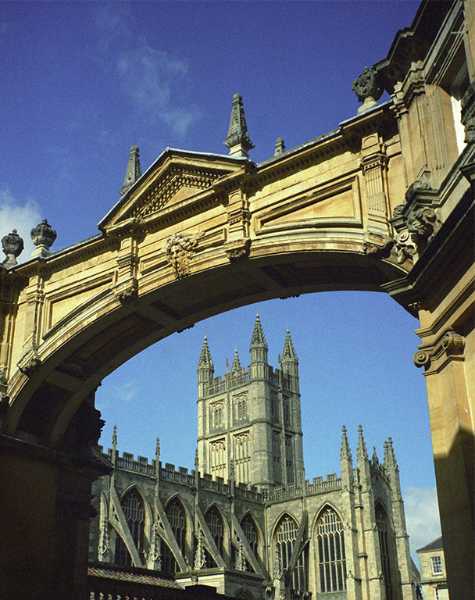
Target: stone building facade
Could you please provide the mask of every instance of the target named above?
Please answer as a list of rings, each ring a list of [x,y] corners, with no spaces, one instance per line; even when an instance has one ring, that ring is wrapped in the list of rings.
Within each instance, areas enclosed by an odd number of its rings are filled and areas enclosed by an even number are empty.
[[[290,333],[286,334],[278,368],[268,365],[268,347],[259,316],[251,335],[249,368],[243,368],[236,352],[229,372],[216,378],[211,353],[205,338],[198,363],[198,439],[194,471],[161,462],[159,442],[154,460],[118,451],[117,434],[114,429],[112,448],[103,455],[111,460],[113,471],[95,482],[94,492],[98,515],[92,523],[90,538],[90,560],[143,567],[170,572],[185,586],[198,581],[233,597],[255,599],[414,600],[415,592],[398,467],[391,438],[385,442],[384,459],[380,462],[375,451],[369,458],[363,432],[359,427],[356,455],[353,459],[345,427],[342,432],[339,473],[306,480],[304,474],[298,360]]]
[[[443,538],[439,537],[423,547],[417,550],[420,566],[421,580],[420,584],[422,592],[422,596],[424,600],[449,600],[449,594],[447,580],[446,564],[443,546]]]

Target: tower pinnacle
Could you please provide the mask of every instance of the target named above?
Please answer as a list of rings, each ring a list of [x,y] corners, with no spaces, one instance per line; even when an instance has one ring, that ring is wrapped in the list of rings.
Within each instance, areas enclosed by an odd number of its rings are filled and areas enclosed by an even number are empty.
[[[254,347],[259,346],[267,348],[267,344],[265,336],[262,327],[259,314],[257,313],[254,326],[251,338],[251,348]]]
[[[343,426],[342,429],[341,447],[340,452],[340,460],[352,461],[351,460],[351,450],[349,444],[348,436],[346,426]]]
[[[293,342],[290,331],[287,329],[282,353],[281,358],[282,361],[297,361],[297,356],[294,347]]]
[[[210,351],[209,349],[207,337],[205,335],[203,342],[200,354],[198,366],[200,368],[205,368],[211,370],[213,370],[214,367]]]
[[[249,152],[254,146],[249,136],[242,97],[239,93],[234,93],[232,101],[232,107],[228,132],[224,143],[229,149],[229,155],[236,157],[242,157],[247,158]]]
[[[232,369],[231,369],[233,372],[238,371],[240,371],[242,367],[241,366],[238,350],[236,349],[235,348],[234,353],[232,367]]]
[[[128,161],[126,171],[121,189],[121,195],[124,195],[140,177],[141,173],[140,157],[139,146],[134,145],[130,148]]]
[[[358,445],[357,450],[358,460],[360,461],[364,461],[368,459],[368,455],[364,435],[363,428],[360,424],[358,427]]]

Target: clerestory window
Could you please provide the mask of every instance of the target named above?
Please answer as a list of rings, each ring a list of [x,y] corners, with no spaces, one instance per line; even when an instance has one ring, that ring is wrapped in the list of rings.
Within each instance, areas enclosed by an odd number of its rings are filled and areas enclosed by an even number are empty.
[[[145,512],[143,500],[136,489],[134,487],[126,493],[121,502],[121,504],[131,535],[141,559],[144,560],[145,556],[145,539],[144,530]],[[122,566],[132,566],[132,560],[126,546],[121,537],[118,534],[116,538],[115,555],[115,563]]]

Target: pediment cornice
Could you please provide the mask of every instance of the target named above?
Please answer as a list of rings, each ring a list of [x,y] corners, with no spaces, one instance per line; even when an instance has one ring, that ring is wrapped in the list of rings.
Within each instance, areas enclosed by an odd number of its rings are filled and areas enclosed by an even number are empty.
[[[218,155],[203,155],[196,153],[167,150],[110,211],[99,224],[100,229],[107,233],[127,227],[134,223],[141,223],[159,220],[167,214],[168,218],[176,211],[182,215],[184,209],[216,193],[213,187],[217,182],[245,172],[247,162]]]

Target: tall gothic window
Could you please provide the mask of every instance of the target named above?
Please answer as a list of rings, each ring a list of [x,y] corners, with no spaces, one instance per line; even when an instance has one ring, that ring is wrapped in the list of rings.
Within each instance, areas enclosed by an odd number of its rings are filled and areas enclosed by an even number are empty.
[[[224,525],[222,517],[217,508],[213,506],[206,512],[205,519],[215,543],[215,544],[220,555],[223,556],[224,544]],[[209,557],[207,557],[207,565],[210,566],[208,563]]]
[[[322,512],[317,522],[316,531],[318,550],[318,569],[320,588],[320,592],[331,592],[342,591],[346,589],[346,566],[344,536],[343,525],[341,520],[335,511],[331,507],[326,507]]]
[[[133,488],[126,493],[121,502],[121,504],[132,538],[134,541],[140,557],[143,561],[145,556],[144,547],[145,538],[144,531],[145,512],[143,500],[136,489]],[[126,546],[121,537],[118,534],[116,538],[115,557],[116,564],[123,566],[132,566],[132,560]]]
[[[233,437],[235,476],[236,483],[248,483],[250,480],[250,441],[249,430],[238,434]]]
[[[390,545],[390,531],[387,514],[382,506],[378,503],[375,507],[375,514],[379,540],[381,561],[383,575],[387,600],[393,600],[393,590],[391,574]]]
[[[239,424],[247,422],[248,418],[248,410],[247,393],[237,395],[233,399],[233,416],[234,424]]]
[[[288,515],[284,515],[281,519],[277,527],[274,535],[275,551],[275,557],[278,569],[281,573],[289,568],[297,536],[298,529],[296,521]],[[306,557],[305,552],[302,552],[292,573],[290,573],[292,592],[301,592],[306,591]]]
[[[211,474],[217,477],[226,478],[226,467],[227,459],[225,439],[220,439],[222,440],[217,440],[210,443]]]
[[[253,519],[250,514],[247,514],[241,522],[241,527],[246,538],[253,553],[257,557],[258,555],[258,535],[257,528]],[[251,565],[250,565],[246,559],[246,571],[253,572]]]
[[[211,405],[210,410],[210,428],[213,430],[218,430],[224,428],[224,404],[222,402]]]
[[[186,517],[184,508],[180,500],[176,497],[167,504],[166,513],[178,546],[181,551],[183,556],[185,556]],[[171,551],[167,545],[163,543],[162,548],[162,569],[167,573],[171,573],[176,574],[178,571],[178,565]]]

